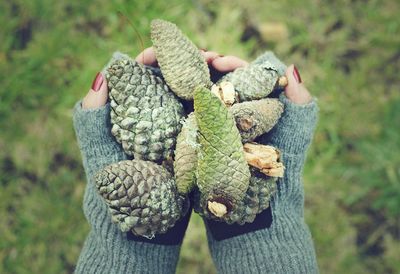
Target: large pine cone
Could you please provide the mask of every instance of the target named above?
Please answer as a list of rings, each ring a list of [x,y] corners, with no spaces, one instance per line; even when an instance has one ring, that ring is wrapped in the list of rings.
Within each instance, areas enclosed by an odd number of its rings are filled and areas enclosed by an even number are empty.
[[[171,157],[175,146],[176,138],[181,128],[180,120],[184,115],[184,110],[182,105],[174,94],[169,90],[167,85],[149,69],[129,58],[121,58],[113,62],[107,69],[106,76],[108,81],[111,110],[112,133],[121,144],[124,150],[128,155],[132,155],[137,159],[156,161],[167,159]]]
[[[217,202],[225,206],[228,211],[232,209],[244,196],[249,184],[250,174],[249,168],[244,156],[243,146],[239,132],[236,126],[234,118],[220,99],[205,88],[200,88],[195,90],[194,99],[195,116],[198,125],[200,150],[199,148],[197,171],[197,184],[199,189],[209,202]]]
[[[112,221],[118,224],[123,233],[131,230],[133,234],[150,238],[154,237],[155,234],[164,233],[179,219],[186,213],[187,207],[185,198],[179,195],[177,189],[176,184],[171,174],[161,166],[153,162],[138,160],[126,160],[108,166],[101,170],[95,177],[96,186],[109,207],[112,217]]]
[[[160,67],[165,80],[175,94],[185,100],[192,100],[195,88],[199,86],[211,87],[212,83],[210,79],[210,75],[207,63],[197,47],[183,34],[175,24],[163,20],[158,19],[151,21],[151,38],[153,43],[153,47]]]

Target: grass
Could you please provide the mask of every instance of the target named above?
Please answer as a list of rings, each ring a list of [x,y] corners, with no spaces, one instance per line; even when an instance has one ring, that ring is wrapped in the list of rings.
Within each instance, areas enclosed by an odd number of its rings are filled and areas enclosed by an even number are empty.
[[[163,18],[177,23],[199,46],[251,60],[266,49],[273,49],[286,63],[296,63],[307,86],[319,100],[320,119],[304,172],[306,195],[306,220],[313,233],[321,273],[399,273],[400,233],[400,117],[399,73],[400,69],[400,20],[397,15],[400,5],[398,1],[348,0],[323,2],[318,0],[272,1],[212,1],[208,0],[182,1],[98,1],[91,3],[82,1],[16,0],[0,2],[0,87],[0,216],[0,273],[71,273],[89,228],[81,210],[85,179],[71,121],[71,111],[75,102],[87,92],[93,76],[106,62],[114,50],[121,50],[135,56],[141,49],[139,38],[129,23],[118,15],[118,10],[126,15],[141,35],[144,45],[149,46],[149,24],[152,18]],[[215,273],[207,246],[203,224],[199,216],[193,216],[181,251],[178,273]],[[272,23],[278,23],[284,30],[279,34],[259,32]]]

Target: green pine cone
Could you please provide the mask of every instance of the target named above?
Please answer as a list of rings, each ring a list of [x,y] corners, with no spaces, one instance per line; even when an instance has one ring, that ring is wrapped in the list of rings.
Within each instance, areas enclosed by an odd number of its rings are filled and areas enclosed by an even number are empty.
[[[263,64],[259,64],[253,63],[247,66],[242,68],[238,68],[232,72],[227,74],[219,80],[218,84],[223,81],[227,81],[232,83],[235,89],[238,94],[240,101],[249,101],[261,99],[267,97],[274,89],[277,83],[279,76],[277,70],[273,65],[268,62],[264,62]]]
[[[243,198],[249,185],[250,175],[249,168],[244,156],[243,147],[238,129],[236,127],[235,120],[221,100],[205,88],[201,87],[196,89],[194,96],[194,106],[196,119],[199,130],[199,141],[200,147],[198,156],[197,177],[197,185],[200,191],[205,198],[202,204],[202,208],[210,208],[209,202],[215,202],[224,206],[227,212],[232,211]]]
[[[191,113],[187,118],[183,124],[181,131],[177,138],[177,142],[175,152],[174,168],[174,172],[178,190],[179,193],[184,195],[189,193],[193,188],[195,184],[196,179],[197,157],[197,152],[199,148],[199,145],[197,141],[197,132],[198,130],[196,120],[194,113]]]
[[[151,38],[158,63],[160,67],[165,80],[174,93],[179,97],[185,100],[192,100],[194,89],[198,86],[211,87],[212,83],[210,79],[210,75],[207,63],[197,47],[181,32],[175,24],[163,20],[158,19],[151,21]]]
[[[245,195],[241,201],[238,204],[236,208],[227,214],[219,218],[202,207],[201,204],[204,203],[204,197],[198,190],[194,191],[194,201],[193,205],[195,212],[206,218],[214,220],[221,221],[231,224],[236,223],[241,225],[253,222],[257,214],[269,207],[269,203],[273,194],[275,193],[277,188],[276,185],[277,178],[269,177],[252,169],[251,174],[250,183]]]
[[[229,110],[235,118],[236,124],[238,128],[242,138],[242,142],[244,143],[252,141],[261,135],[271,130],[278,121],[283,111],[283,105],[278,99],[266,98],[264,99],[251,101],[234,104]]]
[[[106,72],[106,77],[108,81],[111,112],[112,133],[121,144],[124,150],[128,155],[132,155],[138,159],[157,161],[171,158],[176,141],[176,137],[180,131],[181,127],[180,121],[184,116],[184,110],[182,105],[174,94],[169,90],[167,85],[149,69],[129,58],[119,59],[110,64]]]
[[[133,234],[150,238],[154,237],[155,234],[164,233],[179,219],[186,213],[185,202],[185,198],[179,195],[177,191],[176,184],[170,173],[161,166],[149,161],[135,160],[130,161],[126,160],[107,166],[95,175],[96,187],[108,206],[112,216],[112,221],[118,224],[123,233],[131,230]]]

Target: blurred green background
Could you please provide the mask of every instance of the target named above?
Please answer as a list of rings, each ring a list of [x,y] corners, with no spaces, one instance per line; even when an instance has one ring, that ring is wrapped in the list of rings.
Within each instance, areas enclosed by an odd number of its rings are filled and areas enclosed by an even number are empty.
[[[114,50],[120,50],[134,56],[141,51],[140,39],[130,24],[117,11],[124,13],[139,32],[145,47],[150,46],[149,25],[152,18],[162,18],[175,22],[198,46],[251,60],[267,49],[273,50],[284,62],[297,64],[306,85],[319,100],[320,120],[308,158],[304,175],[306,194],[306,221],[310,226],[314,239],[321,273],[400,273],[400,76],[400,4],[398,0],[378,1],[366,0],[320,1],[316,0],[270,1],[246,0],[144,1],[104,0],[95,1],[1,0],[0,8],[0,273],[72,273],[89,227],[81,210],[85,180],[80,155],[74,135],[71,118],[73,104],[86,93],[96,72],[102,68]],[[193,215],[181,252],[178,273],[215,273],[208,249],[202,221]]]

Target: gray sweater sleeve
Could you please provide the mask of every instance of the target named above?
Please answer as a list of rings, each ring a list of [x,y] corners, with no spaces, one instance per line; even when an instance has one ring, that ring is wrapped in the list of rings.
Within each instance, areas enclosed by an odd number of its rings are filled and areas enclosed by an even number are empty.
[[[82,155],[83,164],[87,178],[87,183],[83,203],[84,213],[91,227],[90,232],[86,239],[74,273],[174,273],[177,263],[180,249],[180,245],[163,245],[129,240],[126,233],[122,233],[112,221],[105,203],[97,192],[93,180],[93,175],[99,170],[107,165],[128,158],[111,134],[110,115],[110,108],[109,104],[96,109],[82,109],[81,102],[75,104],[73,120],[79,147]]]
[[[217,241],[208,231],[208,240],[212,256],[219,273],[318,273],[318,269],[314,247],[310,232],[304,220],[304,190],[301,175],[307,150],[311,142],[317,119],[318,108],[315,98],[311,103],[304,105],[297,105],[288,100],[282,93],[278,99],[286,106],[284,112],[280,120],[273,130],[261,138],[262,143],[277,146],[282,152],[282,159],[286,167],[284,177],[278,180],[278,191],[270,202],[273,224],[269,227],[244,234],[228,239]],[[268,53],[255,61],[260,62],[264,60],[280,63],[280,73],[284,73],[284,66],[272,53]]]
[[[317,102],[315,98],[309,103],[304,105],[298,105],[293,103],[282,93],[278,99],[284,104],[284,112],[277,125],[268,133],[263,136],[262,137],[263,142],[272,144],[280,149],[285,153],[293,155],[305,155],[306,152],[311,143],[317,120],[318,109]]]

